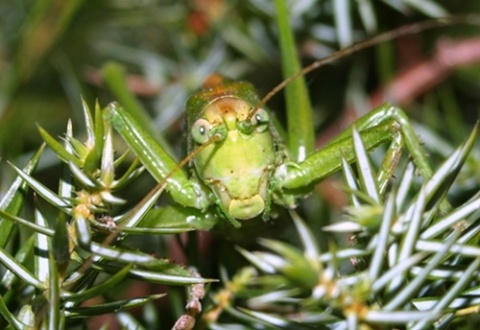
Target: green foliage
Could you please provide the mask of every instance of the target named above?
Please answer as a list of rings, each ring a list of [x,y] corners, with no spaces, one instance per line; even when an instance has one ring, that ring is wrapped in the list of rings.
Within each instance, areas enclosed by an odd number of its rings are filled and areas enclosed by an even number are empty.
[[[111,129],[99,115],[101,111],[97,105],[94,119],[84,103],[85,124],[88,140],[82,142],[74,138],[70,124],[62,145],[40,127],[40,132],[46,143],[65,164],[65,172],[60,178],[58,193],[51,190],[36,179],[31,174],[44,148],[39,151],[24,170],[14,167],[19,179],[2,201],[2,225],[5,229],[2,233],[2,264],[9,270],[4,273],[4,289],[13,293],[14,287],[25,288],[32,287],[27,304],[21,303],[22,299],[10,294],[1,301],[9,304],[10,308],[5,307],[2,312],[4,319],[18,328],[50,327],[54,329],[73,326],[79,322],[75,320],[145,305],[164,296],[164,294],[149,294],[144,297],[119,299],[87,306],[80,306],[87,299],[110,292],[128,278],[169,285],[191,285],[209,282],[187,269],[166,259],[135,251],[125,242],[130,228],[134,227],[137,233],[150,232],[148,228],[141,228],[139,224],[154,204],[164,187],[162,186],[148,194],[133,209],[128,209],[114,218],[110,213],[115,206],[125,202],[115,195],[120,189],[124,189],[141,174],[144,168],[134,161],[121,176],[115,171],[127,158],[122,155],[114,160]],[[34,221],[18,217],[23,205],[19,205],[27,185],[48,204],[59,211],[45,213],[40,205],[35,206]],[[12,243],[12,222],[17,232],[23,227],[30,229],[29,238],[19,254],[14,255],[4,249]],[[194,230],[195,226],[171,221],[156,227],[156,234],[179,233]],[[41,308],[37,308],[38,300],[50,302]]]
[[[321,253],[314,232],[320,228],[309,228],[294,211],[291,216],[301,243],[295,246],[274,240],[261,240],[261,244],[267,251],[239,250],[252,265],[240,271],[224,288],[212,297],[218,308],[206,312],[205,319],[213,329],[253,328],[261,323],[267,329],[308,329],[320,327],[350,329],[385,327],[420,329],[466,324],[471,313],[475,313],[478,303],[475,297],[478,290],[478,271],[480,264],[478,244],[478,233],[480,229],[478,206],[480,202],[478,193],[461,205],[444,212],[439,211],[460,169],[464,166],[475,140],[475,131],[469,139],[450,156],[435,172],[431,179],[423,181],[420,187],[415,184],[413,163],[407,164],[389,194],[380,196],[374,167],[367,160],[357,163],[358,176],[346,162],[344,172],[352,202],[349,208],[350,218],[322,229],[345,234],[356,232],[350,246],[339,247],[331,239],[329,251]],[[356,135],[356,159],[361,159],[366,153],[360,138]],[[220,323],[218,307],[229,317],[229,323]]]

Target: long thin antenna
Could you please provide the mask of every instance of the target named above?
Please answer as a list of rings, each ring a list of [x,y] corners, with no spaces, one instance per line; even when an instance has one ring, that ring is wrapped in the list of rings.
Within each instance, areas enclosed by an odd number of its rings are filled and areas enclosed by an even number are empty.
[[[480,15],[464,15],[460,16],[448,17],[425,21],[408,25],[386,32],[382,33],[371,38],[340,50],[321,59],[315,61],[295,74],[284,80],[272,89],[255,107],[250,110],[247,120],[250,120],[251,118],[257,110],[265,105],[271,98],[283,89],[288,84],[299,77],[307,74],[326,64],[327,64],[356,52],[378,44],[383,42],[392,40],[402,36],[418,33],[430,29],[461,24],[480,25]]]

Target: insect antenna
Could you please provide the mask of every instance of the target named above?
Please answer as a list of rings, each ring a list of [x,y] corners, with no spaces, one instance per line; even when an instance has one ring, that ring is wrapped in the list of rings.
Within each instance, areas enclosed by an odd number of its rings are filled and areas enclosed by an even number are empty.
[[[290,83],[301,76],[305,75],[327,64],[356,52],[387,41],[390,41],[399,37],[415,34],[426,30],[460,24],[476,25],[480,25],[480,15],[465,15],[441,18],[406,25],[393,30],[382,33],[363,41],[354,44],[313,62],[295,74],[287,78],[277,85],[268,93],[264,97],[257,105],[250,110],[246,120],[250,121],[258,109],[263,107],[269,100],[283,89]]]

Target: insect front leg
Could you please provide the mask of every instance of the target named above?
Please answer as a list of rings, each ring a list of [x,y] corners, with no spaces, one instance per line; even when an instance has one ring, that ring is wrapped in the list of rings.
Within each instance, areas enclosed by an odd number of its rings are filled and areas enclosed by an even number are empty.
[[[353,127],[360,132],[365,147],[369,150],[385,142],[391,142],[377,180],[379,184],[380,190],[384,190],[388,181],[392,176],[403,147],[407,148],[421,175],[425,178],[430,178],[432,174],[425,151],[421,146],[418,138],[412,126],[404,112],[399,108],[386,104],[374,110],[354,123]],[[348,129],[328,143],[327,145],[308,156],[302,163],[286,163],[280,166],[275,173],[277,185],[281,190],[288,191],[301,190],[318,182],[329,175],[341,169],[343,159],[350,163],[356,159],[352,139],[352,129]]]

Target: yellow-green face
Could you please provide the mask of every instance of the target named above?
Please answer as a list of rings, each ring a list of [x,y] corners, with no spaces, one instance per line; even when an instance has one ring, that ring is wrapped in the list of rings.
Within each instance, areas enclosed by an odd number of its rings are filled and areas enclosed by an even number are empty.
[[[214,132],[221,132],[222,140],[208,146],[195,157],[194,164],[199,177],[210,187],[232,217],[241,220],[250,219],[260,214],[265,210],[269,178],[275,164],[275,151],[273,138],[269,126],[268,112],[260,108],[252,118],[253,129],[249,130],[241,129],[240,123],[246,120],[251,106],[245,101],[236,97],[226,96],[217,99],[205,106],[199,117],[193,124],[191,129],[192,139],[196,145],[200,145],[208,140]]]

